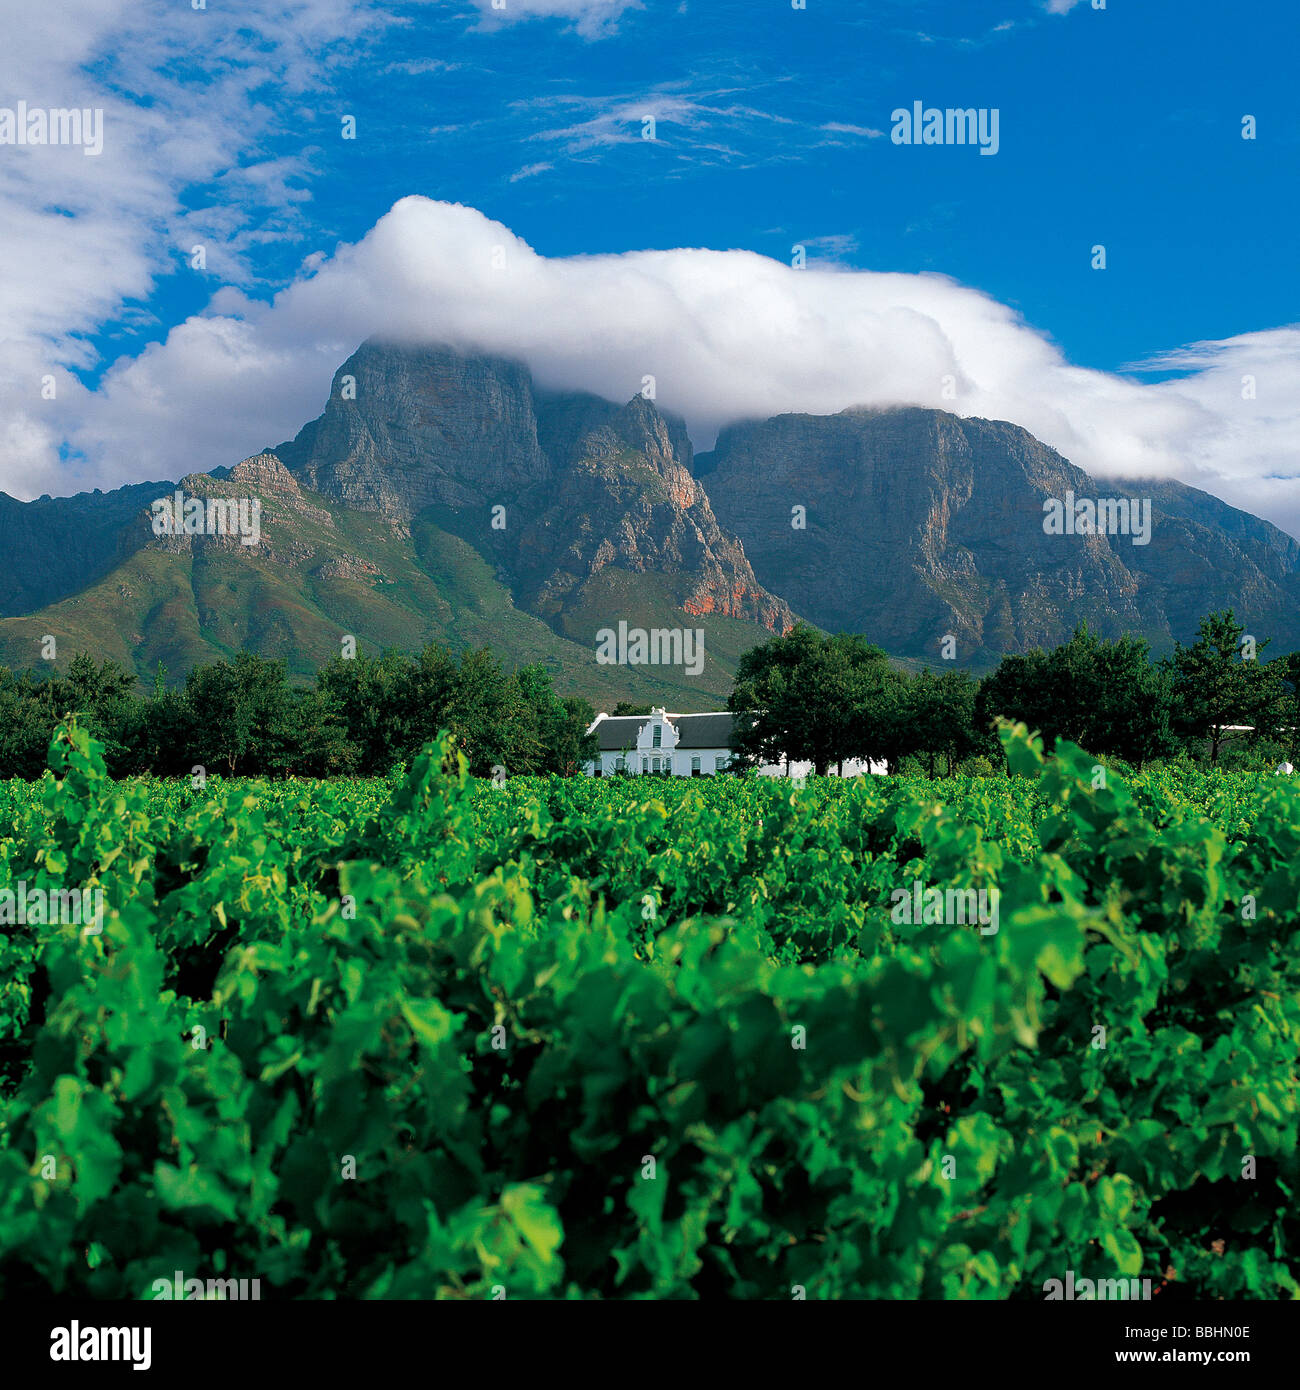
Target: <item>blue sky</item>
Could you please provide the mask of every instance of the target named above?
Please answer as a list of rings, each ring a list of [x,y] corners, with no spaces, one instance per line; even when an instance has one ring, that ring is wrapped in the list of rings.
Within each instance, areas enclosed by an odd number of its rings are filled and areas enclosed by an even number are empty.
[[[934,403],[948,347],[964,413],[1004,412],[1089,467],[1171,472],[1300,529],[1293,439],[1300,360],[1294,230],[1300,127],[1292,98],[1300,9],[1282,0],[1106,0],[812,0],[800,11],[784,0],[625,4],[609,0],[473,0],[253,0],[194,11],[160,0],[63,0],[0,60],[9,99],[104,102],[108,139],[102,160],[0,148],[0,204],[25,210],[6,246],[13,344],[0,373],[48,367],[63,383],[59,400],[10,418],[6,488],[19,495],[137,477],[184,444],[204,467],[294,428],[317,409],[331,354],[404,313],[416,285],[430,337],[443,319],[539,366],[544,326],[523,322],[550,300],[519,301],[516,345],[509,295],[489,331],[436,265],[461,234],[433,209],[459,203],[481,215],[469,241],[498,224],[544,262],[541,271],[627,312],[602,331],[644,341],[661,362],[674,333],[699,335],[723,286],[743,300],[755,274],[767,359],[719,367],[716,412],[682,390],[674,401],[700,435],[756,405],[726,374],[773,371],[774,343],[815,359],[832,389],[779,399],[779,408],[836,409],[857,399]],[[692,248],[751,252],[788,268],[794,243],[805,245],[812,270],[839,272],[845,323],[817,275],[789,293],[743,256],[704,271],[680,255],[656,284],[652,317],[640,322],[636,287],[661,272],[636,254]],[[890,114],[914,103],[998,110],[999,150],[894,144]],[[581,323],[558,325],[553,375],[582,376]],[[432,207],[402,219],[400,271],[379,245],[395,204],[415,196]],[[243,434],[202,383],[225,375],[249,405]],[[924,279],[935,275],[970,293],[941,303]],[[1245,375],[1260,377],[1259,400],[1236,404]],[[698,364],[664,363],[667,381],[698,375]],[[675,330],[662,300],[692,299]],[[1008,352],[1018,366],[981,381]],[[1091,268],[1093,245],[1106,246],[1106,270]],[[1257,139],[1241,139],[1245,114],[1258,120]],[[206,269],[189,266],[191,246],[204,246]],[[356,139],[341,138],[343,115],[356,117]],[[642,139],[642,116],[655,116],[656,139]],[[898,358],[886,389],[878,366]],[[348,310],[368,295],[370,317]]]
[[[406,5],[364,56],[337,64],[324,90],[291,94],[271,83],[253,93],[274,114],[270,129],[245,158],[302,160],[301,201],[280,238],[248,256],[255,293],[288,281],[307,251],[359,238],[405,194],[468,203],[509,226],[547,257],[683,246],[745,248],[786,260],[795,241],[866,270],[940,271],[1016,307],[1080,364],[1114,371],[1173,346],[1300,320],[1294,237],[1300,150],[1292,65],[1300,46],[1300,8],[1283,2],[1228,7],[1209,0],[1114,0],[1101,12],[1083,0],[1067,14],[1050,14],[1032,0],[812,1],[802,12],[774,3],[654,4],[626,11],[602,37],[584,37],[559,18],[478,28],[465,9]],[[902,148],[889,142],[891,110],[914,102],[1000,109],[1000,153],[979,158],[968,148]],[[176,276],[146,302],[164,324],[202,308],[209,285]],[[185,190],[184,204],[199,214],[219,191],[212,182]],[[640,139],[639,111],[659,112],[655,142]],[[340,139],[340,114],[357,116],[357,140]],[[1107,273],[1091,270],[1091,246],[1107,245]],[[1260,137],[1242,140],[1241,116],[1256,115]]]

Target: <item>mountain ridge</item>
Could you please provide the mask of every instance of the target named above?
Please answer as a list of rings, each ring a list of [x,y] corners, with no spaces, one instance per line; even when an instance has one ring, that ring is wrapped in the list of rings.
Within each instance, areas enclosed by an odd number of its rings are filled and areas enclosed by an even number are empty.
[[[620,404],[586,392],[541,390],[522,362],[435,345],[416,348],[369,340],[338,367],[323,411],[289,440],[210,474],[186,474],[178,485],[208,499],[247,490],[267,499],[265,541],[254,548],[226,536],[154,536],[148,504],[179,486],[167,481],[23,504],[0,493],[0,541],[17,560],[0,579],[0,658],[26,666],[44,633],[124,661],[142,677],[161,659],[177,680],[193,662],[228,655],[242,645],[286,659],[297,674],[333,654],[344,631],[373,646],[490,643],[509,661],[539,659],[580,693],[701,708],[722,698],[741,652],[801,617],[830,630],[861,631],[902,662],[942,666],[949,637],[959,665],[983,669],[1006,653],[1064,640],[1082,618],[1104,635],[1135,632],[1160,650],[1191,638],[1200,615],[1227,606],[1279,649],[1300,648],[1300,544],[1266,522],[1176,481],[1094,479],[1016,424],[915,407],[852,407],[827,417],[795,412],[727,426],[711,451],[695,454],[684,422],[640,395]],[[698,627],[706,632],[706,672],[696,681],[679,671],[595,668],[596,635],[623,620],[634,626]],[[1148,497],[1153,511],[1149,546],[1125,536],[1046,534],[1042,503],[1071,491],[1077,496]]]

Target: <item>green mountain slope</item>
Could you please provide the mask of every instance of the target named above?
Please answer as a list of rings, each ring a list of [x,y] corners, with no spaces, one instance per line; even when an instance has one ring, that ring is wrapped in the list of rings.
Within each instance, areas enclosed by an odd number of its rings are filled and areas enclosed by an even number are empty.
[[[180,484],[187,498],[258,497],[262,503],[259,544],[245,546],[237,536],[154,536],[144,511],[128,529],[122,548],[134,551],[84,591],[26,615],[0,619],[0,661],[14,668],[41,666],[41,644],[53,635],[60,668],[78,651],[116,660],[148,682],[160,661],[175,682],[194,664],[227,658],[242,648],[287,662],[291,675],[303,677],[340,652],[344,636],[354,636],[360,650],[413,649],[435,640],[457,650],[490,645],[509,668],[538,661],[551,671],[557,690],[583,696],[607,710],[622,698],[688,710],[715,707],[725,697],[739,653],[768,634],[755,623],[716,617],[707,624],[705,668],[698,678],[673,669],[597,666],[593,642],[575,641],[515,605],[508,588],[468,541],[437,524],[434,507],[423,510],[408,526],[373,512],[356,511],[302,488],[274,455],[265,454],[241,463],[224,479],[194,474]],[[638,576],[609,572],[601,581],[628,620],[665,621],[674,613],[672,582],[652,575],[662,592],[654,602]]]

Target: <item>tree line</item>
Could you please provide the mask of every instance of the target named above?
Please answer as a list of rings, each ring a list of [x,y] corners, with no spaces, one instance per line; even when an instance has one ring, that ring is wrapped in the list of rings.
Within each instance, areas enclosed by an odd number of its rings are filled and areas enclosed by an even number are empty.
[[[995,670],[978,680],[965,671],[905,673],[892,666],[884,652],[857,634],[826,635],[804,624],[743,654],[728,706],[737,715],[736,750],[747,763],[809,760],[820,775],[853,758],[885,761],[893,772],[911,758],[928,774],[1001,765],[1001,752],[992,728],[998,716],[1020,721],[1042,734],[1048,747],[1062,737],[1093,753],[1135,764],[1187,755],[1216,764],[1223,760],[1259,766],[1297,760],[1300,719],[1300,652],[1265,662],[1263,649],[1227,609],[1202,619],[1195,641],[1155,661],[1144,639],[1102,639],[1083,625],[1056,649],[1006,656]],[[1233,726],[1251,726],[1248,734],[1233,732]]]
[[[1300,763],[1300,652],[1268,661],[1229,610],[1203,618],[1195,641],[1156,661],[1141,638],[1101,639],[1084,625],[1056,649],[1008,656],[982,680],[962,671],[905,673],[861,635],[828,635],[803,623],[742,655],[728,708],[736,715],[736,751],[743,763],[809,761],[820,775],[851,759],[884,761],[895,772],[907,763],[931,775],[1001,766],[1001,750],[992,729],[997,716],[1025,722],[1050,744],[1063,737],[1093,753],[1137,764],[1186,754],[1213,763]],[[586,700],[559,697],[544,666],[530,665],[508,673],[486,647],[458,655],[433,642],[420,652],[333,658],[304,686],[291,685],[285,664],[242,651],[233,659],[194,667],[180,689],[168,689],[160,667],[151,693],[140,693],[136,676],[114,662],[77,654],[62,673],[12,672],[0,666],[0,777],[39,777],[54,727],[74,712],[104,746],[111,775],[190,775],[195,767],[230,776],[379,776],[404,763],[444,727],[457,736],[475,774],[576,774],[595,755],[594,710]],[[649,707],[622,702],[613,714],[649,714]]]
[[[306,686],[291,685],[285,664],[242,651],[232,660],[193,667],[180,689],[168,689],[160,667],[151,693],[140,694],[135,675],[114,662],[77,654],[62,673],[0,671],[0,776],[37,777],[44,770],[52,729],[73,712],[103,745],[110,775],[190,775],[195,767],[230,776],[382,775],[409,759],[444,727],[457,736],[475,774],[488,777],[497,766],[512,774],[575,773],[592,753],[596,740],[585,732],[596,716],[587,701],[557,696],[546,668],[531,664],[508,674],[487,648],[456,655],[436,643],[413,655],[391,650],[380,656],[335,657]]]

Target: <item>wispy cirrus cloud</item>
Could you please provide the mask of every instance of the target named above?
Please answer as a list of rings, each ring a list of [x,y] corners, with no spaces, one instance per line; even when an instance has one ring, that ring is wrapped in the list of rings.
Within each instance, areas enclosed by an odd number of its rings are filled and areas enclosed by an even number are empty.
[[[838,122],[829,122],[821,124],[819,129],[824,132],[835,134],[842,134],[871,139],[882,138],[886,132],[880,129]]]
[[[512,103],[510,119],[530,129],[515,138],[552,147],[547,159],[558,173],[568,161],[586,162],[612,157],[642,144],[655,146],[670,164],[698,167],[725,164],[747,168],[798,161],[811,150],[831,147],[848,148],[885,137],[885,130],[861,124],[816,119],[811,111],[805,111],[789,84],[777,80],[746,88],[729,82],[711,84],[698,78],[690,82],[667,83],[642,93],[552,94]],[[770,104],[735,99],[742,90],[751,97],[770,98]]]
[[[809,261],[824,264],[845,264],[860,250],[860,242],[858,236],[852,233],[835,233],[801,238],[798,244],[803,245]]]
[[[620,20],[630,11],[643,9],[642,0],[495,0],[472,0],[480,13],[480,27],[487,29],[509,25],[525,20],[552,19],[563,21],[583,37],[592,40],[607,38],[616,32]]]
[[[515,104],[515,110],[524,115],[548,114],[575,115],[578,119],[532,131],[526,139],[555,145],[566,156],[581,156],[614,147],[647,143],[663,144],[679,157],[695,159],[711,156],[728,159],[743,158],[746,144],[752,157],[758,157],[753,137],[756,128],[797,127],[798,121],[779,112],[736,103],[718,104],[728,93],[657,89],[646,93],[591,97],[568,95],[545,97]],[[784,147],[768,153],[773,157],[792,157]]]
[[[539,162],[523,166],[510,175],[509,181],[513,183],[529,178],[537,176],[552,169],[554,166],[548,162]]]

